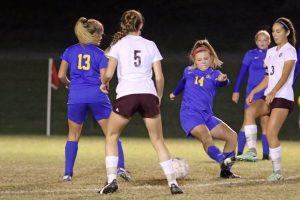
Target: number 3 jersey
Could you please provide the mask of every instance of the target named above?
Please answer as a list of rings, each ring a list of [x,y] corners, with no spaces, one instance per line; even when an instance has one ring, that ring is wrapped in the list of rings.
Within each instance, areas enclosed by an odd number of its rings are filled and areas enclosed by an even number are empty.
[[[101,92],[100,88],[101,82],[100,73],[100,69],[107,68],[108,59],[107,58],[102,50],[96,46],[92,44],[86,45],[75,44],[67,48],[64,52],[60,57],[62,60],[67,61],[70,72],[70,78],[69,95],[68,104],[79,103],[92,103],[101,102],[109,100],[107,95]]]
[[[229,80],[221,82],[216,80],[221,73],[221,70],[215,70],[209,67],[206,71],[202,71],[198,69],[194,69],[189,66],[185,68],[184,73],[182,78],[179,82],[176,88],[173,92],[175,96],[179,95],[183,90],[184,92],[182,99],[181,109],[189,109],[199,111],[205,111],[208,113],[213,113],[213,102],[217,87],[221,87],[229,84]]]
[[[284,64],[287,61],[292,60],[297,61],[297,54],[296,50],[290,43],[286,43],[285,45],[281,47],[278,51],[276,50],[277,46],[270,48],[267,52],[266,57],[264,61],[265,65],[267,68],[267,73],[269,77],[268,86],[266,89],[264,94],[265,96],[270,93],[277,83],[281,77],[282,75]],[[286,82],[285,83],[276,94],[275,97],[282,98],[292,101],[294,101],[293,85],[294,77],[295,63],[293,67],[293,68]]]
[[[162,60],[162,57],[155,43],[140,36],[128,35],[119,40],[115,45],[113,45],[107,55],[116,59],[118,63],[117,68],[118,84],[116,90],[117,96],[116,98],[131,94],[141,94],[143,93],[157,95],[156,89],[154,83],[152,79],[153,72],[152,71],[153,64],[154,62]]]

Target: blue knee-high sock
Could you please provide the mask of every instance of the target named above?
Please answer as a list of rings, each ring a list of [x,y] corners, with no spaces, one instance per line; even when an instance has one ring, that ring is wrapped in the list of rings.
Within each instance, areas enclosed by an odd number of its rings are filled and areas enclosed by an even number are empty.
[[[225,158],[225,157],[221,151],[215,146],[214,145],[209,147],[208,148],[207,155],[208,153],[209,157],[216,161],[220,164],[222,163],[222,162]]]
[[[118,157],[119,155],[118,164],[118,168],[125,168],[124,159],[124,155],[122,145],[121,139],[119,138],[117,143],[118,145]]]
[[[65,151],[65,175],[73,176],[73,169],[75,161],[77,155],[78,147],[78,141],[68,141],[66,142]]]
[[[262,140],[263,154],[265,155],[269,155],[269,147],[266,135],[264,134],[262,134],[261,140]]]
[[[240,131],[238,135],[238,154],[236,155],[240,155],[244,153],[243,152],[246,142],[245,132],[244,131]]]

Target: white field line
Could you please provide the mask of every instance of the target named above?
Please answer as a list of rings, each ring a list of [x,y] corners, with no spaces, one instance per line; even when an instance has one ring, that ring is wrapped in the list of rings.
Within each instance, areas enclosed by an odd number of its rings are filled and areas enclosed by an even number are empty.
[[[32,190],[26,190],[12,191],[8,190],[4,191],[0,191],[0,194],[27,194],[48,193],[64,193],[85,192],[96,192],[100,189],[84,188],[79,188],[75,189],[58,189],[48,190],[44,189]],[[181,188],[193,188],[197,187],[201,188],[201,187],[222,186],[226,186],[243,184],[248,183],[262,183],[260,182],[270,183],[265,179],[252,179],[254,180],[240,179],[239,180],[235,179],[237,180],[226,182],[217,182],[213,183],[201,184],[186,185]],[[133,186],[129,188],[132,189],[143,189],[152,188],[150,189],[163,187],[165,186],[157,185],[143,185],[139,186]],[[285,178],[285,181],[294,180],[300,179],[300,175],[296,175],[294,176],[290,176]]]

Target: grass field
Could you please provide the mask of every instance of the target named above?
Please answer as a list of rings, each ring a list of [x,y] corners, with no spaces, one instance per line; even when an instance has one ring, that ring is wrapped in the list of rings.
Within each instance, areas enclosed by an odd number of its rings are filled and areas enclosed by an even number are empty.
[[[175,196],[171,195],[154,151],[148,139],[123,138],[126,165],[134,181],[128,182],[119,181],[119,190],[115,194],[104,196],[97,195],[97,189],[105,183],[104,155],[104,137],[82,137],[80,144],[72,182],[61,182],[64,169],[64,153],[65,137],[23,136],[0,136],[0,199],[100,199],[226,199],[234,200],[239,199],[299,199],[300,195],[300,153],[299,142],[282,142],[283,150],[283,172],[287,180],[279,183],[269,183],[264,180],[271,172],[271,161],[259,161],[255,163],[238,162],[234,166],[234,172],[242,176],[240,180],[224,180],[219,178],[219,166],[209,159],[198,142],[190,139],[166,139],[166,143],[172,155],[185,158],[189,163],[190,168],[189,175],[183,180],[178,180],[186,194]],[[218,141],[217,146],[221,147],[222,143]],[[258,151],[261,155],[261,149],[259,144]]]

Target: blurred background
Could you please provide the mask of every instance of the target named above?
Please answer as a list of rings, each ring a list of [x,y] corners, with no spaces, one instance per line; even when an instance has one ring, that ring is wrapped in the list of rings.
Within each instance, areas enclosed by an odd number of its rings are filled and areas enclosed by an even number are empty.
[[[187,56],[195,41],[199,39],[208,39],[213,46],[224,64],[221,70],[229,76],[231,83],[228,87],[221,88],[216,96],[214,109],[215,115],[221,119],[238,132],[243,119],[243,107],[246,80],[242,88],[239,105],[234,104],[231,100],[234,84],[244,55],[247,50],[255,48],[254,35],[259,29],[265,29],[271,33],[271,25],[277,18],[282,16],[290,18],[294,23],[296,31],[300,32],[300,0],[247,0],[243,1],[237,0],[218,1],[214,0],[187,0],[135,1],[111,0],[109,1],[41,1],[37,3],[29,1],[6,1],[1,3],[0,33],[1,37],[0,56],[0,134],[46,134],[46,118],[48,58],[52,57],[58,69],[60,61],[59,56],[67,47],[77,42],[74,32],[74,25],[79,17],[94,18],[104,23],[105,34],[100,48],[105,49],[110,42],[113,34],[118,30],[121,14],[128,9],[135,9],[141,11],[145,18],[145,26],[142,34],[145,38],[155,41],[164,59],[162,64],[165,77],[165,91],[161,109],[163,120],[164,133],[166,137],[184,137],[184,133],[181,129],[179,119],[179,112],[181,97],[174,102],[169,101],[168,96],[182,76],[183,70],[189,63]],[[61,85],[58,90],[52,90],[51,125],[51,135],[67,135],[67,119],[66,115],[68,91]],[[300,140],[298,120],[299,114],[299,107],[295,105],[294,110],[289,116],[281,132],[280,137],[287,140]],[[141,118],[137,114],[124,132],[123,136],[142,137],[148,137]],[[101,131],[89,115],[83,130],[83,135],[98,135]],[[115,100],[115,93],[116,77],[111,84],[110,99]],[[298,79],[295,90],[295,97],[299,96],[300,83]],[[296,39],[300,39],[299,34]]]

